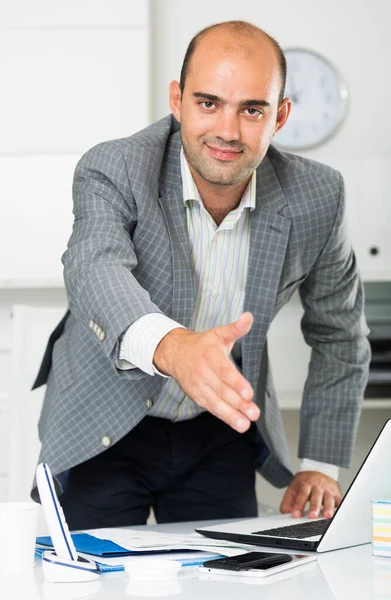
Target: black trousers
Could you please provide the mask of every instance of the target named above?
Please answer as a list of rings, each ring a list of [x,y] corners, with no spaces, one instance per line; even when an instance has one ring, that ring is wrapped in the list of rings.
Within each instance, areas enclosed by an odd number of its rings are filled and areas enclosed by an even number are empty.
[[[97,456],[71,469],[66,489],[60,499],[70,529],[81,529],[145,524],[152,506],[157,521],[161,523],[167,522],[212,519],[246,518],[258,515],[255,491],[255,447],[254,440],[255,424],[246,434],[240,434],[208,412],[193,419],[179,422],[171,422],[165,419],[146,417],[133,430],[117,443]]]

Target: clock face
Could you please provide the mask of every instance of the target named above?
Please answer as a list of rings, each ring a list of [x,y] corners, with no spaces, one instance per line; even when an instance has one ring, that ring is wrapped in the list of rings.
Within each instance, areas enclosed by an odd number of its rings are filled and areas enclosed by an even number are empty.
[[[295,150],[309,148],[320,144],[333,135],[339,129],[347,110],[347,89],[335,67],[320,55],[312,51],[303,49],[288,49],[284,51],[287,63],[287,78],[285,96],[292,100],[292,108],[289,118],[281,130],[276,134],[274,141],[277,146],[283,149],[291,149]]]

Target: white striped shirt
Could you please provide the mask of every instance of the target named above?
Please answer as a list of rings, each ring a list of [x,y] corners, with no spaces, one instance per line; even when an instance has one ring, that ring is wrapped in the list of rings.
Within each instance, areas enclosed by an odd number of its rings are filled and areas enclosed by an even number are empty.
[[[196,294],[195,308],[190,326],[193,331],[201,332],[236,321],[243,311],[248,265],[248,258],[250,238],[250,213],[255,208],[256,196],[256,170],[252,175],[238,207],[230,212],[218,227],[205,208],[189,168],[182,149],[181,154],[181,170],[183,189],[183,200],[186,211],[187,225],[192,254],[193,277]],[[170,330],[183,326],[159,313],[144,315],[130,326],[121,340],[117,364],[120,369],[139,368],[150,375],[161,374],[153,365],[153,357],[157,346],[161,340]],[[158,397],[148,415],[178,421],[193,418],[205,410],[186,396],[175,379],[168,377]],[[303,458],[299,470],[317,470],[337,479],[340,470],[336,466]]]
[[[190,325],[191,330],[201,332],[233,322],[239,318],[243,310],[247,273],[249,242],[249,227],[250,211],[255,208],[256,171],[254,171],[244,193],[239,206],[230,212],[218,227],[210,214],[206,211],[182,150],[181,155],[181,171],[183,187],[183,200],[186,211],[187,225],[192,255],[193,277],[195,292],[195,308]],[[152,375],[157,372],[153,365],[153,355],[160,340],[172,329],[178,327],[177,323],[162,315],[150,314],[141,318],[129,328],[122,341],[119,357],[124,368],[123,359],[129,356],[130,362]],[[186,396],[174,378],[168,378],[149,415],[177,421],[193,418],[205,410],[199,406]]]

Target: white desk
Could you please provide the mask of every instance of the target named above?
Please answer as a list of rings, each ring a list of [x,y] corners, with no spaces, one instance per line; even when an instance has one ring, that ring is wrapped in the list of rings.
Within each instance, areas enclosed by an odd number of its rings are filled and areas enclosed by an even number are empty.
[[[40,560],[31,573],[0,574],[0,599],[5,600],[15,600],[20,598],[24,600],[119,600],[156,597],[177,598],[184,600],[260,600],[267,598],[277,600],[383,600],[391,597],[391,559],[380,559],[371,556],[371,544],[348,549],[318,555],[318,561],[273,577],[262,579],[250,579],[201,574],[196,567],[183,567],[179,575],[178,580],[174,582],[146,584],[131,582],[124,572],[103,575],[99,581],[88,583],[49,584],[44,582]],[[149,527],[162,531],[180,533],[190,533],[194,530],[195,523],[155,525]],[[206,525],[210,522],[203,522],[196,525]]]

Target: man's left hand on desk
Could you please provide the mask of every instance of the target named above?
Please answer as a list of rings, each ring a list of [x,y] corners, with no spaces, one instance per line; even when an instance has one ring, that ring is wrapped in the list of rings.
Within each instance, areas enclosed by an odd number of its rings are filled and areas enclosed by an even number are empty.
[[[280,508],[281,513],[292,513],[292,517],[301,517],[308,501],[309,503],[308,517],[313,518],[317,518],[321,513],[321,509],[323,505],[323,516],[326,518],[331,518],[336,508],[341,502],[341,491],[338,482],[334,479],[318,471],[301,471],[294,476],[284,495]]]

